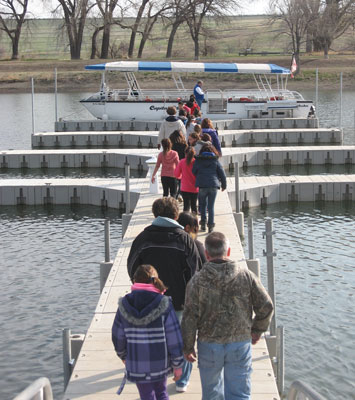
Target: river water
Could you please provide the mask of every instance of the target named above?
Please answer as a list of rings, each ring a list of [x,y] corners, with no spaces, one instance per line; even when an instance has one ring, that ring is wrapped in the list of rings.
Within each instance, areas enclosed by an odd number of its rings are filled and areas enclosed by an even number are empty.
[[[1,304],[0,323],[2,330],[0,341],[0,399],[9,399],[38,377],[47,376],[51,381],[56,399],[63,393],[61,330],[68,327],[75,333],[86,333],[99,297],[99,262],[104,258],[103,241],[103,223],[105,216],[111,219],[112,258],[120,243],[121,221],[115,210],[104,214],[99,208],[86,206],[76,210],[69,207],[58,207],[47,209],[40,207],[0,207],[0,238]],[[303,379],[329,399],[355,399],[353,330],[354,322],[353,312],[355,281],[353,257],[355,253],[354,226],[355,214],[354,203],[346,208],[339,204],[329,204],[321,208],[313,203],[291,208],[286,204],[271,205],[265,211],[258,208],[249,210],[254,219],[256,257],[261,259],[262,278],[265,284],[265,261],[261,251],[266,248],[262,236],[265,216],[272,216],[275,230],[274,245],[278,255],[275,261],[277,302],[277,323],[286,328],[286,387],[295,379]],[[27,94],[0,95],[0,149],[31,149],[31,96]],[[35,131],[53,131],[54,96],[50,94],[35,94]],[[335,91],[320,91],[318,112],[323,126],[339,126],[339,93]],[[86,93],[58,95],[58,116],[66,119],[91,118],[78,102]],[[355,92],[343,92],[344,144],[355,145],[354,115],[355,105]],[[90,169],[86,171],[51,171],[57,178],[89,176],[116,176],[122,172],[114,169],[102,173]],[[291,173],[354,173],[352,168],[347,170],[335,165],[333,170],[299,168]],[[248,168],[245,175],[286,174],[283,167],[268,170]],[[19,171],[11,171],[5,177],[2,171],[0,178],[24,177]],[[30,178],[43,176],[43,171],[31,170],[26,177]],[[314,92],[309,91],[305,97],[314,99]]]

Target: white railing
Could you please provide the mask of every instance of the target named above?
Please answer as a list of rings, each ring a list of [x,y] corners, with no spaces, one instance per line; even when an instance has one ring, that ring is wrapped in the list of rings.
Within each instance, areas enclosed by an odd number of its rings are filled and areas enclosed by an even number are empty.
[[[299,381],[294,381],[291,385],[287,398],[287,400],[326,400],[324,397],[314,390],[309,386],[303,382]]]
[[[53,396],[50,382],[47,377],[42,377],[33,382],[33,383],[23,390],[20,394],[16,396],[13,400],[53,400]]]

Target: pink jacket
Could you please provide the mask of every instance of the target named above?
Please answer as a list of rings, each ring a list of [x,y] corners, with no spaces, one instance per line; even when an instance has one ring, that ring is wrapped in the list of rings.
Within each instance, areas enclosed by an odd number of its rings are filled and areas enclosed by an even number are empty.
[[[173,150],[170,150],[165,156],[163,151],[159,153],[156,166],[160,167],[161,164],[162,166],[161,176],[175,177],[174,176],[174,172],[179,162],[179,158],[177,152]]]
[[[192,174],[192,168],[195,161],[195,159],[193,159],[191,163],[187,166],[186,159],[186,158],[181,160],[175,170],[175,177],[179,179],[181,179],[181,192],[197,193],[199,189],[195,187],[195,183],[196,179],[195,175]]]

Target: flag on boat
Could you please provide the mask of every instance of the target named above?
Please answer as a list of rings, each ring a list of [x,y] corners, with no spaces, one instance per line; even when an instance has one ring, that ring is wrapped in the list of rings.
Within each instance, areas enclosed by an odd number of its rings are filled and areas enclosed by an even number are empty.
[[[294,53],[292,56],[291,66],[290,68],[291,74],[291,78],[294,78],[294,74],[297,70],[297,65],[295,55]]]

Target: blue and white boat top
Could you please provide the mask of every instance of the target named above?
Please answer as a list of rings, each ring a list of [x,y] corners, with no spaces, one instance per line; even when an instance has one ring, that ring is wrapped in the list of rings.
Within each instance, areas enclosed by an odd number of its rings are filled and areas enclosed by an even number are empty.
[[[222,73],[245,74],[263,74],[290,75],[290,70],[286,68],[273,64],[241,63],[212,63],[190,62],[176,62],[130,61],[119,61],[115,62],[104,63],[100,64],[88,65],[84,68],[90,70],[128,72],[142,72],[157,71],[177,73],[189,72],[206,73]]]

